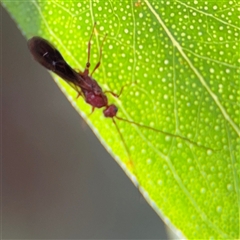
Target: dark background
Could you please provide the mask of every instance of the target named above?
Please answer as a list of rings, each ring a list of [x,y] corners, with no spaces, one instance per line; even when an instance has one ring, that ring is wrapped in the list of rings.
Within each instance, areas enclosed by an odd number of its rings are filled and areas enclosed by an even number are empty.
[[[6,239],[81,239],[85,238],[98,239],[167,239],[162,221],[146,202],[122,170],[106,151],[86,124],[72,107],[50,76],[48,72],[35,62],[29,54],[25,39],[5,10],[0,5],[1,21],[2,93],[2,157],[2,237]]]

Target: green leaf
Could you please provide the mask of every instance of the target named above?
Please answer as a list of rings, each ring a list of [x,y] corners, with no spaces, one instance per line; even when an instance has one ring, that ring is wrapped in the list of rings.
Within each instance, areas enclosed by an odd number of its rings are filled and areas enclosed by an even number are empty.
[[[112,120],[104,118],[101,109],[88,116],[92,108],[81,98],[76,99],[76,92],[62,80],[54,76],[55,79],[80,114],[90,125],[103,144],[133,180],[150,204],[169,225],[180,231],[184,237],[199,239],[240,238],[240,234],[239,139],[240,132],[239,125],[239,62],[239,37],[240,29],[237,9],[239,5],[233,1],[159,1],[147,0],[125,1],[69,1],[24,1],[20,2],[2,1],[4,5],[12,15],[27,38],[37,35],[44,37],[56,46],[70,65],[83,71],[87,58],[87,45],[95,21],[97,25],[92,43],[91,54],[91,68],[98,62],[100,46],[106,33],[108,34],[103,47],[103,56],[100,68],[94,73],[94,77],[105,91],[120,92],[122,86],[126,86],[119,100],[108,94],[109,102],[116,104],[119,108],[118,116],[140,124],[164,131],[184,138],[173,136],[115,119],[123,137],[124,143]]]

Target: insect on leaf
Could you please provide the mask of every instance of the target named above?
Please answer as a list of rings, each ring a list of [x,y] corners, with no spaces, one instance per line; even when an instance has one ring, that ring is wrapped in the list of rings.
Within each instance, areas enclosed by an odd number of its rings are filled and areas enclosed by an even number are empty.
[[[101,109],[96,109],[90,117],[86,117],[91,111],[91,106],[86,103],[82,97],[77,98],[76,90],[55,75],[54,78],[81,116],[85,118],[104,145],[133,180],[156,211],[186,238],[204,239],[215,238],[236,239],[240,237],[239,139],[240,132],[239,121],[239,23],[237,11],[237,4],[233,1],[228,2],[208,1],[160,1],[138,0],[134,1],[77,1],[54,2],[50,1],[36,2],[2,2],[15,19],[28,39],[34,36],[41,36],[53,44],[72,68],[84,71],[87,61],[88,43],[95,21],[96,26],[92,40],[90,61],[92,70],[98,61],[100,48],[106,34],[108,34],[104,42],[101,65],[92,75],[104,91],[110,91],[118,94],[124,86],[121,96],[117,98],[107,93],[108,101],[118,107],[117,117],[130,121],[113,118],[117,125],[109,118],[105,118]]]

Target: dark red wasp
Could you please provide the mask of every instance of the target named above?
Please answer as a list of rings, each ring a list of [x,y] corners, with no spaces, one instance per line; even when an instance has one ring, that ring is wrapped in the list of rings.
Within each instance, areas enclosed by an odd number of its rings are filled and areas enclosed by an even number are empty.
[[[121,95],[123,88],[121,90],[120,94],[116,94],[112,92],[108,91],[103,92],[97,81],[92,78],[93,73],[99,68],[101,62],[102,52],[102,45],[100,51],[100,56],[99,61],[94,68],[89,76],[90,61],[91,41],[94,31],[96,23],[94,25],[88,44],[88,58],[84,72],[78,72],[68,65],[58,50],[50,43],[46,40],[40,37],[36,36],[28,40],[28,47],[35,60],[43,66],[49,70],[55,73],[60,77],[66,81],[78,92],[78,96],[82,96],[88,104],[92,105],[92,113],[95,108],[105,108],[103,111],[105,117],[112,118],[113,121],[119,133],[127,151],[129,153],[128,149],[126,145],[123,137],[114,119],[114,118],[142,127],[173,137],[181,139],[202,148],[211,149],[200,145],[189,139],[182,136],[173,134],[147,126],[125,119],[116,116],[118,109],[114,104],[109,104],[108,99],[105,93],[111,93],[113,96],[118,97]],[[104,42],[106,35],[103,41]]]
[[[34,37],[28,40],[28,47],[34,58],[38,62],[43,66],[49,70],[55,73],[70,84],[71,86],[75,88],[80,97],[80,95],[84,98],[86,102],[92,106],[94,112],[94,108],[100,108],[105,107],[104,116],[112,118],[117,115],[116,114],[118,110],[114,104],[109,105],[107,97],[97,82],[92,77],[92,75],[96,69],[100,66],[101,57],[102,53],[102,46],[100,52],[100,59],[91,74],[89,76],[90,60],[91,38],[92,38],[93,32],[92,33],[88,45],[88,60],[84,72],[77,72],[69,66],[67,62],[63,58],[59,51],[50,43],[46,40],[40,37]],[[117,97],[118,95],[111,93]]]

